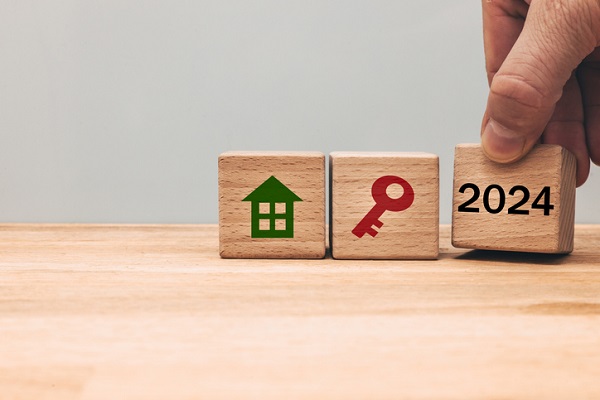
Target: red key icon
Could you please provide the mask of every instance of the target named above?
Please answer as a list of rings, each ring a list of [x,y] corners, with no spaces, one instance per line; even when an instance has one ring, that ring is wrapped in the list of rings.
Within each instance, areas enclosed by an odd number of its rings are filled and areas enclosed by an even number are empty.
[[[355,227],[351,232],[361,239],[366,232],[374,238],[378,233],[373,227],[381,228],[384,224],[379,219],[385,211],[399,212],[405,210],[411,206],[414,200],[414,192],[412,186],[405,180],[396,176],[387,175],[379,178],[373,183],[371,192],[376,204],[372,208]],[[403,195],[396,199],[390,198],[387,194],[386,189],[393,184],[397,184],[401,185],[404,191]]]

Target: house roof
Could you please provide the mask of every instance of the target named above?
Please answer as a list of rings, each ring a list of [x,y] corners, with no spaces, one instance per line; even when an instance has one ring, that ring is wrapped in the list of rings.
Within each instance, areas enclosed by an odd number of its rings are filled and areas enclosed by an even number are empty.
[[[271,176],[246,197],[242,200],[245,201],[272,202],[288,202],[303,201],[299,197],[273,176]]]

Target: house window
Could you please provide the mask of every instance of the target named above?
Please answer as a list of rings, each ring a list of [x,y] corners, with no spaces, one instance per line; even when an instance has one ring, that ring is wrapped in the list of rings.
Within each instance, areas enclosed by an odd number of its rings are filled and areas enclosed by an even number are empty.
[[[275,230],[280,231],[285,231],[286,229],[286,219],[276,219],[275,222]]]
[[[275,203],[275,213],[278,214],[286,214],[286,204],[284,203]]]
[[[264,231],[269,231],[270,229],[270,219],[266,219],[263,218],[259,219],[259,230]]]
[[[259,231],[285,231],[287,225],[285,220],[289,217],[286,213],[286,203],[261,203],[259,205],[259,213],[258,217],[259,223]]]
[[[263,202],[259,203],[259,213],[265,215],[271,214],[270,213],[270,203],[266,202]]]

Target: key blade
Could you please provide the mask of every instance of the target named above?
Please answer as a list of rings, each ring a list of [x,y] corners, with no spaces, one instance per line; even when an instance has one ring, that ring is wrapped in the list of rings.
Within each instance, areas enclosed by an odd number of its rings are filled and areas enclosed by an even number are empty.
[[[369,236],[375,237],[378,233],[373,227],[365,223],[359,223],[352,231],[353,234],[359,238],[361,238],[366,234],[364,233],[371,235]]]
[[[352,231],[353,234],[360,238],[364,236],[365,233],[367,233],[374,238],[378,233],[373,227],[381,228],[384,224],[379,219],[384,210],[376,205],[370,210],[356,226]]]
[[[359,238],[361,238],[365,235],[366,231],[362,229],[359,229],[360,227],[358,224],[352,231],[353,234]]]
[[[372,228],[368,228],[370,229],[365,233],[368,233],[370,236],[375,237],[378,233],[379,232]]]

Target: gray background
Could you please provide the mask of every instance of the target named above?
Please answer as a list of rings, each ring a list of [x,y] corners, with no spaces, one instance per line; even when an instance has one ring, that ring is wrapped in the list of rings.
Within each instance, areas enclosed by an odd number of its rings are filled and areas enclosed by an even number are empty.
[[[62,1],[0,0],[0,222],[88,222],[217,223],[217,154],[229,150],[367,150],[426,151],[440,155],[441,222],[450,223],[453,149],[456,143],[477,142],[487,93],[482,44],[480,3],[471,0],[391,1],[288,1],[219,0],[215,1]],[[578,191],[577,222],[599,223],[600,177],[596,166],[588,183]]]

